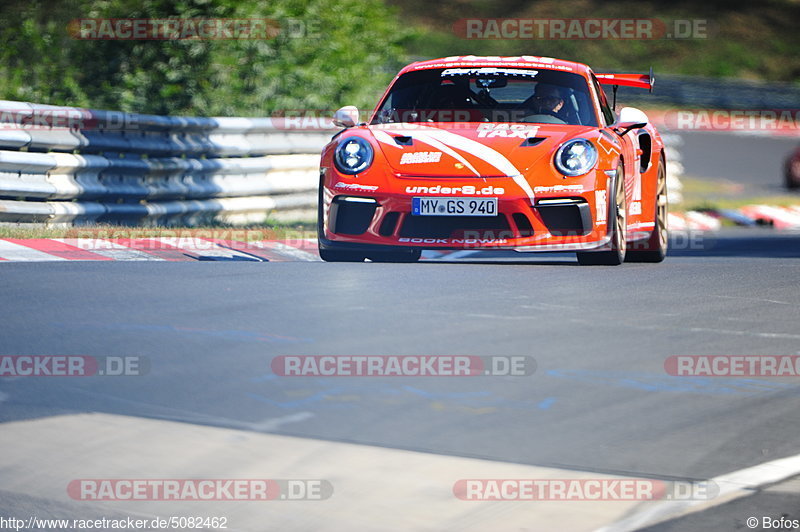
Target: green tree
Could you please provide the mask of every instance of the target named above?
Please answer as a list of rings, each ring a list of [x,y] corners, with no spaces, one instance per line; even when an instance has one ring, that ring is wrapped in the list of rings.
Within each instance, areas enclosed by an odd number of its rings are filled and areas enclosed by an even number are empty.
[[[286,109],[328,109],[346,103],[369,107],[404,59],[401,44],[407,33],[398,23],[394,12],[378,0],[274,0],[270,2],[225,0],[39,0],[13,1],[0,7],[0,98],[6,99],[162,114],[259,116]],[[274,38],[231,40],[86,40],[75,38],[75,20],[91,18],[199,18],[272,19],[280,31]]]

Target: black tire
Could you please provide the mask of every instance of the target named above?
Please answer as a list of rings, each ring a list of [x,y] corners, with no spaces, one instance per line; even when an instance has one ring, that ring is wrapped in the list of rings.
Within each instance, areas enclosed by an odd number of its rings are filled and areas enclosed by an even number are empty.
[[[608,221],[614,220],[610,242],[611,250],[595,252],[577,252],[578,262],[582,265],[606,265],[615,266],[624,263],[626,252],[626,238],[627,210],[624,181],[624,170],[621,164],[617,167],[615,182],[615,190],[613,198],[609,203]]]
[[[630,245],[625,258],[626,262],[638,262],[655,263],[662,262],[666,257],[668,246],[668,229],[667,225],[668,205],[668,198],[665,166],[662,160],[659,165],[656,195],[656,206],[655,227],[648,238]]]
[[[384,252],[368,253],[367,257],[374,262],[399,263],[410,263],[417,262],[421,256],[421,250],[417,249],[413,249],[409,251]]]

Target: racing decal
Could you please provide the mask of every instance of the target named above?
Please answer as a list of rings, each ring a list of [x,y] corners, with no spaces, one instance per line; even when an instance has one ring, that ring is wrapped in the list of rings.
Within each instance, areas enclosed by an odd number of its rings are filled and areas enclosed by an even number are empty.
[[[467,56],[453,56],[442,59],[432,63],[428,62],[424,62],[409,66],[408,70],[415,70],[439,68],[471,67],[477,62],[501,63],[508,67],[538,68],[551,70],[568,71],[575,71],[571,65],[555,64],[555,58],[531,56],[514,56],[510,57],[492,56],[479,56],[469,55]]]
[[[334,188],[340,189],[360,191],[374,191],[378,190],[379,186],[366,185],[355,183],[345,183],[340,181],[335,184]]]
[[[498,136],[503,137],[516,137],[525,139],[534,136],[538,133],[539,127],[530,125],[520,124],[499,123],[497,124],[482,124],[478,126],[478,138],[490,138]]]
[[[600,136],[597,140],[596,144],[601,148],[608,154],[614,154],[619,148],[614,144],[608,141],[604,136]]]
[[[446,153],[457,160],[466,167],[470,169],[478,178],[481,174],[461,155],[445,144],[424,134],[420,140]]]
[[[438,149],[442,152],[447,154],[460,162],[455,166],[459,168],[468,167],[476,176],[480,177],[480,173],[462,156],[449,147],[442,143],[424,135],[420,135],[415,131],[415,138],[426,144]],[[389,145],[399,149],[403,149],[403,147],[398,145],[390,134],[384,131],[378,130],[372,130],[373,134],[378,141],[385,145]],[[458,164],[464,165],[459,167]]]
[[[635,158],[633,168],[633,183],[632,200],[639,203],[642,199],[642,176],[640,171],[641,165],[641,149],[638,135],[634,135],[630,139]],[[633,206],[632,204],[631,214],[641,214],[641,203],[638,206],[638,212],[633,212]]]
[[[629,213],[631,215],[640,215],[642,212],[641,201],[633,201],[630,206]]]
[[[652,229],[656,226],[654,222],[643,222],[629,225],[629,230],[633,231],[640,230]],[[649,233],[645,233],[646,236],[649,236]]]
[[[487,67],[481,67],[477,68],[451,68],[444,70],[441,74],[442,77],[455,76],[461,75],[472,76],[486,75],[490,76],[495,75],[520,76],[534,78],[538,73],[539,71],[527,69],[511,69]]]
[[[400,237],[397,242],[405,243],[426,244],[449,244],[453,245],[458,244],[476,244],[499,243],[508,243],[508,238],[429,238],[407,237]]]
[[[535,68],[571,72],[575,70],[572,66],[565,65],[538,63],[533,63],[517,62],[515,63],[508,63],[509,66],[529,68]],[[461,67],[471,66],[469,62],[449,62],[447,63],[441,63],[425,64],[409,67],[410,71],[440,68]]]
[[[503,195],[506,190],[502,187],[487,186],[480,189],[471,185],[467,185],[459,187],[444,187],[440,185],[434,186],[407,186],[404,192],[411,194],[451,194],[474,195]]]
[[[534,188],[534,193],[554,193],[558,192],[573,193],[582,193],[584,190],[584,186],[580,184],[575,184],[573,185],[565,185],[543,186],[538,186]]]
[[[595,205],[596,209],[597,223],[599,224],[603,223],[607,221],[607,190],[595,190]]]
[[[546,64],[552,64],[555,60],[554,58],[533,56],[526,55],[522,56],[482,56],[469,55],[465,56],[452,56],[441,59],[446,62],[469,61],[479,61],[490,62],[494,61],[501,62],[516,62],[520,61],[531,62],[536,62]]]
[[[436,163],[440,161],[442,154],[441,150],[436,152],[414,152],[404,153],[401,157],[399,164],[411,164],[432,163]]]

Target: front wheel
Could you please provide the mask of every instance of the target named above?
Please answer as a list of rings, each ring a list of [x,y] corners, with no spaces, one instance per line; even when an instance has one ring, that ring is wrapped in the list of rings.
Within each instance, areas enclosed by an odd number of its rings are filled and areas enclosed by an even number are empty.
[[[614,198],[608,203],[612,206],[608,216],[609,224],[612,224],[610,246],[610,250],[595,252],[577,252],[578,262],[582,265],[619,265],[624,262],[626,254],[626,243],[627,213],[624,180],[624,171],[622,165],[618,165],[616,173]]]
[[[667,226],[668,204],[667,184],[665,167],[662,161],[659,165],[656,198],[656,212],[654,229],[647,239],[631,244],[626,256],[626,262],[640,262],[655,263],[662,262],[666,257],[668,245],[668,230]]]

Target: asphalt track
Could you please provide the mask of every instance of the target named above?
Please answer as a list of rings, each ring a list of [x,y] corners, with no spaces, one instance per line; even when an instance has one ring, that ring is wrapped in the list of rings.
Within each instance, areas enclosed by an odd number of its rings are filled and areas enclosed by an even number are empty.
[[[799,454],[800,383],[797,379],[673,377],[665,373],[664,360],[671,355],[800,355],[800,235],[759,228],[674,238],[669,258],[662,264],[591,268],[578,266],[573,255],[521,255],[499,252],[459,259],[408,264],[331,264],[315,262],[53,262],[0,264],[0,355],[45,354],[145,357],[150,371],[139,377],[0,378],[0,453],[8,457],[0,466],[0,510],[6,514],[60,507],[63,491],[60,483],[46,500],[31,496],[47,482],[35,466],[11,464],[32,443],[37,453],[59,456],[60,479],[87,475],[87,461],[65,464],[84,448],[69,442],[69,431],[89,430],[84,420],[69,416],[99,413],[131,419],[174,421],[187,429],[122,429],[112,417],[94,421],[125,437],[162,434],[162,438],[209,438],[209,432],[190,432],[197,427],[222,427],[256,435],[274,434],[300,437],[295,442],[336,442],[364,446],[347,456],[366,456],[375,449],[415,451],[420,469],[426,456],[487,459],[488,477],[501,477],[502,465],[546,467],[589,475],[701,480]],[[270,370],[270,361],[278,355],[518,355],[535,357],[538,371],[530,377],[417,378],[280,378]],[[716,146],[757,142],[763,139],[687,135],[682,150],[688,174],[773,187],[766,171],[755,173],[743,159],[729,168],[703,159]],[[688,530],[727,529],[758,511],[760,498],[750,498],[750,509],[726,505],[663,529]],[[97,428],[94,451],[142,469],[141,476],[159,476],[140,455]],[[589,530],[573,520],[583,511],[550,510],[562,530]],[[776,512],[797,512],[797,489],[769,507]],[[50,439],[37,441],[40,432],[20,430],[18,422],[48,422]],[[793,144],[787,140],[767,140],[775,155]],[[99,477],[117,470],[111,461],[94,465]],[[320,521],[296,528],[289,519],[282,529],[320,529]],[[183,451],[163,451],[162,461],[178,461]],[[205,473],[199,462],[184,468],[194,477]],[[241,452],[228,435],[218,437],[236,452]],[[364,516],[366,526],[347,529],[382,529]],[[116,515],[129,515],[131,507],[117,506]],[[337,474],[357,465],[343,460]],[[389,455],[375,456],[376,469]]]
[[[149,359],[152,368],[147,376],[98,379],[0,379],[3,400],[0,418],[3,422],[79,412],[105,412],[238,428],[258,425],[261,420],[305,412],[303,417],[269,432],[588,471],[685,478],[707,478],[771,459],[799,453],[800,385],[791,379],[720,379],[669,377],[662,366],[669,355],[798,355],[800,236],[733,232],[674,253],[662,264],[601,268],[579,267],[572,257],[533,256],[514,261],[498,256],[479,260],[412,264],[240,263],[71,263],[3,264],[0,315],[0,354],[140,355]],[[532,377],[420,378],[278,378],[269,369],[273,356],[290,355],[452,354],[534,356],[539,367]]]
[[[756,135],[704,132],[678,132],[683,141],[679,149],[682,157],[681,161],[685,169],[685,174],[689,176],[748,185],[747,192],[753,194],[778,194],[787,192],[783,185],[784,163],[789,154],[795,150],[800,142],[797,137],[763,136]]]

